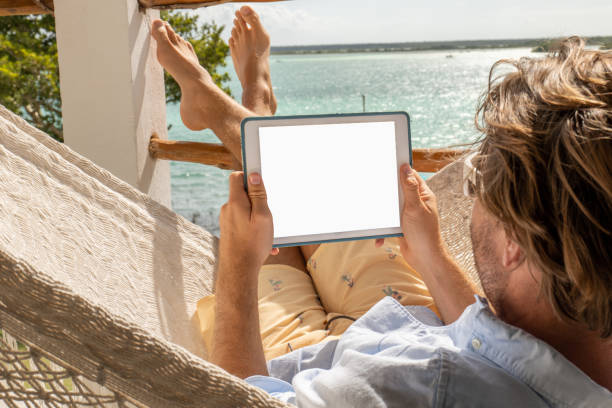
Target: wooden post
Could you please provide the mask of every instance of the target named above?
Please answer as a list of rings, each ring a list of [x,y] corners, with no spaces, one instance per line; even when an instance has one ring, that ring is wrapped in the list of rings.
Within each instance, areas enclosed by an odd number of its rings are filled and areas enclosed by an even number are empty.
[[[170,171],[168,162],[155,160],[148,153],[149,140],[153,132],[162,138],[166,138],[165,94],[162,69],[156,58],[155,44],[150,35],[150,22],[159,16],[159,11],[151,10],[141,11],[138,0],[54,0],[59,58],[64,136],[67,145],[166,206],[170,206]]]

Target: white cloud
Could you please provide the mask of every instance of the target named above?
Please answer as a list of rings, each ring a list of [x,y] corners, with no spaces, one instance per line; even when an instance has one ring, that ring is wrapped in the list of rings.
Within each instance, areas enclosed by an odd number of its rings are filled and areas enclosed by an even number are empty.
[[[273,45],[292,45],[379,42],[423,41],[500,38],[522,38],[569,35],[610,35],[609,17],[612,9],[611,0],[591,0],[585,3],[572,0],[515,0],[511,3],[492,2],[488,0],[438,0],[427,3],[403,0],[301,0],[266,4],[251,3],[252,7],[259,13],[266,28],[270,33]],[[229,38],[235,12],[241,4],[225,4],[196,11],[204,20],[226,25],[224,39]]]
[[[278,3],[276,4],[252,4],[253,9],[259,14],[262,22],[270,34],[272,41],[272,45],[301,44],[305,43],[304,39],[316,34],[320,28],[331,25],[330,19],[324,16],[316,16],[305,10],[290,3]],[[235,4],[224,4],[218,6],[201,9],[196,11],[201,20],[209,22],[213,21],[226,26],[223,37],[226,41],[230,35],[235,13],[242,6]]]
[[[199,15],[200,21],[211,22],[215,22],[218,24],[226,26],[226,32],[231,29],[235,11],[240,7],[233,4],[224,4],[222,5],[198,9],[194,12]],[[229,38],[229,33],[227,35]]]

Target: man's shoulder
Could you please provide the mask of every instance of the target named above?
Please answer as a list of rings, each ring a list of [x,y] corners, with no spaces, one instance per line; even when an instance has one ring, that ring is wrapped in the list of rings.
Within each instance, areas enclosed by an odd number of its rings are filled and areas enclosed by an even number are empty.
[[[484,355],[477,349],[499,348],[500,344],[486,336],[480,337],[473,334],[486,327],[485,332],[496,331],[497,319],[488,313],[487,302],[477,297],[475,303],[468,308],[457,321],[449,326],[440,326],[428,324],[410,308],[406,308],[391,299],[383,300],[369,312],[365,319],[356,322],[340,342],[332,371],[350,373],[356,383],[379,391],[384,400],[395,398],[387,392],[391,389],[403,389],[401,398],[412,403],[434,406],[480,405],[505,406],[547,406],[540,396],[525,382],[513,375],[506,365]],[[507,341],[507,347],[522,346]]]
[[[393,347],[374,354],[361,353],[355,350],[346,350],[330,369],[313,369],[303,371],[296,375],[293,383],[300,398],[325,401],[334,406],[372,406],[377,401],[384,401],[386,406],[403,406],[407,405],[439,407],[478,406],[494,406],[505,407],[528,406],[532,407],[547,406],[541,398],[526,385],[501,368],[487,361],[473,352],[445,347],[425,347],[420,359],[413,353],[401,353],[399,349]]]
[[[507,407],[525,406],[536,407],[540,406],[544,407],[548,406],[542,398],[528,385],[503,368],[472,351],[464,349],[455,349],[439,348],[437,355],[437,364],[439,368],[439,375],[437,383],[437,402],[434,406],[445,407],[452,407],[464,405],[473,405]]]
[[[287,374],[279,377],[292,384],[300,398],[325,401],[334,406],[373,406],[378,401],[385,401],[386,406],[405,405],[442,407],[461,406],[589,406],[576,400],[576,394],[595,393],[591,401],[604,401],[606,396],[589,384],[589,379],[546,344],[517,328],[504,323],[491,314],[482,299],[469,307],[457,321],[447,327],[427,324],[391,298],[383,300],[350,327],[341,338],[313,349],[298,350],[271,365],[270,373],[276,377],[274,368],[282,367]]]

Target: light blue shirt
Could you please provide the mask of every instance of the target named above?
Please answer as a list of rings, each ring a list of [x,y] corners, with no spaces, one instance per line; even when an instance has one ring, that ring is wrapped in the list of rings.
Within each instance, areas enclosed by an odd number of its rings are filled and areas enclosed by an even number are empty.
[[[492,313],[484,299],[477,298],[477,302],[467,308],[459,319],[445,327],[429,309],[422,307],[405,307],[390,297],[385,297],[353,324],[339,339],[300,349],[268,362],[270,377],[258,376],[248,377],[246,381],[266,391],[280,400],[304,407],[562,407],[612,407],[612,393],[597,384],[553,348],[524,331],[503,322]]]

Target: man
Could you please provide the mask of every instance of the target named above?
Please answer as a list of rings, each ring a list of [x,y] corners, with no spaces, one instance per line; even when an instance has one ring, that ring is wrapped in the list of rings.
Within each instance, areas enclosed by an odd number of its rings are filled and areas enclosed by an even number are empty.
[[[241,172],[230,175],[230,196],[222,211],[212,361],[234,374],[284,400],[303,406],[606,406],[612,405],[612,275],[610,271],[612,238],[612,55],[608,52],[585,50],[582,40],[570,38],[554,56],[510,62],[516,70],[492,82],[478,110],[479,126],[484,135],[476,156],[467,163],[473,168],[465,186],[475,198],[471,226],[475,261],[487,299],[474,298],[474,288],[448,253],[440,234],[435,196],[415,171],[404,163],[400,177],[405,199],[401,220],[404,236],[399,242],[401,257],[421,275],[435,301],[442,322],[426,307],[405,307],[391,297],[383,298],[338,336],[266,362],[259,322],[260,271],[271,250],[273,228],[263,182],[258,174],[249,174],[248,193],[243,190]],[[186,116],[199,126],[211,127],[231,151],[239,157],[239,121],[253,113],[224,96],[189,55],[187,46],[160,22],[154,22],[153,33],[159,45],[159,60],[181,85]],[[247,12],[247,31],[260,24],[253,12]],[[303,253],[309,260],[323,250],[323,245],[312,254]]]

